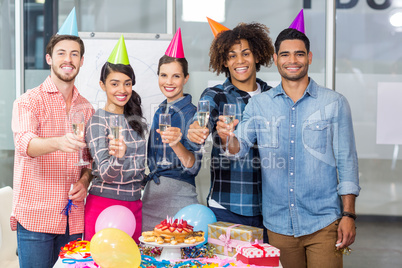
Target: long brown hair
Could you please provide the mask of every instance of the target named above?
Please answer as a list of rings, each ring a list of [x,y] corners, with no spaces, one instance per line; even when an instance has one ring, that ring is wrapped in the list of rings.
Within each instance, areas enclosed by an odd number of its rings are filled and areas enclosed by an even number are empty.
[[[125,104],[124,109],[124,115],[132,129],[138,133],[141,137],[145,136],[146,127],[141,106],[141,97],[133,90],[129,101]],[[112,72],[119,72],[124,74],[131,78],[133,87],[135,84],[135,76],[134,71],[131,65],[115,64],[110,63],[106,61],[101,70],[101,74],[100,79],[105,85],[108,75]]]

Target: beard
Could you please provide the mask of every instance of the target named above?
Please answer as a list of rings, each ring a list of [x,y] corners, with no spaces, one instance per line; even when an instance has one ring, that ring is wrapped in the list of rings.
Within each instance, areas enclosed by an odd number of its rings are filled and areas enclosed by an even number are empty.
[[[73,65],[76,71],[75,73],[67,74],[62,73],[60,70],[62,68],[56,68],[53,64],[52,67],[53,72],[56,76],[58,78],[62,81],[65,82],[71,82],[75,79],[78,74],[79,68],[78,69]]]

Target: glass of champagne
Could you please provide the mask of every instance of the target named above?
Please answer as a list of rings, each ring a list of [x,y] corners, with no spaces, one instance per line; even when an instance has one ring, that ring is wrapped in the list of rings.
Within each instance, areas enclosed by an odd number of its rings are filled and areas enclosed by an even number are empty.
[[[82,111],[78,111],[74,113],[72,117],[72,125],[73,131],[75,135],[82,139],[84,138],[85,126],[85,120],[84,115]],[[79,152],[79,162],[75,163],[76,166],[82,166],[90,164],[90,163],[83,160],[82,149],[80,149]]]
[[[225,118],[225,123],[230,125],[233,124],[236,116],[236,105],[234,104],[224,104],[223,111],[223,115]],[[230,153],[228,149],[229,145],[228,143],[229,141],[229,135],[226,139],[226,148],[225,152],[220,154],[220,155],[225,156],[232,156],[234,155]]]
[[[170,114],[160,114],[159,117],[159,126],[160,134],[168,129],[171,125],[171,118]],[[157,162],[158,165],[168,165],[173,164],[167,160],[166,157],[166,145],[167,144],[163,143],[163,156],[162,161]]]
[[[123,117],[120,115],[111,115],[109,118],[109,122],[111,131],[111,135],[113,136],[115,141],[118,142],[120,138],[120,132],[122,128],[122,122]],[[116,157],[116,164],[117,162],[117,155]]]
[[[208,100],[200,100],[198,103],[197,112],[197,116],[198,122],[200,127],[205,128],[208,126],[209,117],[210,113],[209,102]],[[203,143],[200,148],[196,153],[202,153],[202,154],[206,152],[204,145]]]

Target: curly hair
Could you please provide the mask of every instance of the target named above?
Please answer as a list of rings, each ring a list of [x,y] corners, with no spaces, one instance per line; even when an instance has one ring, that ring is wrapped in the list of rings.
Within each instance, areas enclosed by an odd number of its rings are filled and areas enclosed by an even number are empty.
[[[218,75],[221,73],[225,73],[226,77],[231,76],[228,68],[224,66],[228,59],[230,49],[235,44],[239,44],[241,39],[247,40],[254,58],[259,62],[256,65],[256,72],[260,70],[261,65],[268,67],[273,63],[274,46],[273,46],[271,38],[269,36],[269,30],[267,26],[259,23],[252,23],[248,24],[244,23],[239,23],[234,29],[221,32],[216,36],[211,45],[209,54],[210,58],[209,68]]]

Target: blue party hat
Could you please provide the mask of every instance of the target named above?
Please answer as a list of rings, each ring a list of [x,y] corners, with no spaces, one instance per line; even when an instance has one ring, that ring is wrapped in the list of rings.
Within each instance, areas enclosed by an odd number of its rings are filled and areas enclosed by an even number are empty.
[[[78,36],[78,32],[77,21],[76,17],[75,6],[71,11],[70,13],[63,24],[60,28],[57,34],[60,35],[71,35],[79,37]]]

